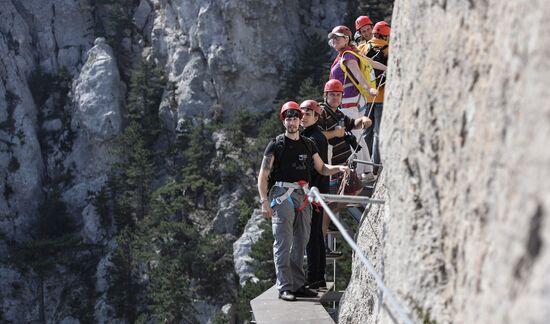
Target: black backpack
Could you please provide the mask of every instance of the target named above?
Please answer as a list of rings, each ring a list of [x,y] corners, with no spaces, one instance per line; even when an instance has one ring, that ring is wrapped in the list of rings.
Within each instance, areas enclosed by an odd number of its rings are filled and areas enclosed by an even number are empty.
[[[385,65],[387,65],[388,57],[384,54],[384,50],[389,47],[387,46],[389,45],[385,45],[381,47],[370,46],[372,45],[370,43],[369,45],[369,49],[366,54],[366,56],[372,59]],[[376,78],[376,85],[379,86],[380,84],[384,82],[385,76],[381,70],[374,69]]]
[[[272,171],[270,172],[268,180],[268,191],[273,187],[276,181],[274,176],[280,172],[280,162],[284,154],[285,146],[285,134],[280,134],[275,138],[274,159]],[[313,151],[312,147],[313,143],[310,139],[306,139],[300,135],[300,140],[304,143],[309,155],[308,161],[306,163],[308,177],[307,181],[310,182],[310,173],[313,168]]]

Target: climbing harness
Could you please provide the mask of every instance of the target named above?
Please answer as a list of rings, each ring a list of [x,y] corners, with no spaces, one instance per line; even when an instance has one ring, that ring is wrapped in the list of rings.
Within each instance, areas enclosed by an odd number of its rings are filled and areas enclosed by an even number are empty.
[[[282,204],[286,200],[288,200],[290,204],[294,207],[296,212],[300,212],[306,207],[308,203],[308,199],[309,187],[307,181],[301,180],[297,182],[287,182],[279,181],[275,182],[274,186],[288,189],[280,196],[273,199],[270,204],[270,207],[273,208],[274,206]],[[291,197],[291,194],[296,190],[300,190],[301,188],[305,194],[304,200],[298,208],[295,207]]]

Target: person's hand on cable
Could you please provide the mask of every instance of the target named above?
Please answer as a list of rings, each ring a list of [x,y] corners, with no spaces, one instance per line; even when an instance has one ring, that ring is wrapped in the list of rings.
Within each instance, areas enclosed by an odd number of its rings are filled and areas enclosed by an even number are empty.
[[[371,126],[372,124],[372,123],[371,119],[365,116],[363,116],[362,118],[361,116],[362,128],[367,128]]]
[[[372,88],[369,88],[369,93],[373,96],[377,96],[378,94],[378,90],[374,88],[370,87]]]
[[[341,166],[337,166],[339,167],[339,171],[344,173],[347,174],[350,172],[350,168],[349,167],[344,165],[339,165]]]

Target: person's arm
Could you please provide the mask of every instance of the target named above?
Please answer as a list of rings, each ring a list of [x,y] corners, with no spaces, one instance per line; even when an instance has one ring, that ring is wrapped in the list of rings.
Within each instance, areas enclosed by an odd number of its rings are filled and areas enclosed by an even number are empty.
[[[322,131],[323,134],[327,140],[338,137],[342,137],[345,135],[345,131],[344,128],[340,127],[336,128],[336,129],[328,131]]]
[[[371,66],[376,69],[379,70],[385,71],[387,68],[387,66],[379,62],[375,61],[370,58],[365,56],[365,57]]]
[[[268,197],[268,183],[269,175],[271,171],[273,164],[274,159],[273,154],[269,154],[264,156],[262,162],[258,177],[258,189],[261,201],[262,210],[262,214],[266,217],[271,218],[272,216],[272,211],[269,204]]]
[[[349,167],[342,165],[329,165],[324,163],[317,152],[313,156],[314,167],[316,171],[322,175],[327,176],[329,176],[335,174],[339,172],[349,172]]]
[[[346,60],[344,63],[348,68],[353,76],[359,83],[359,85],[368,90],[371,95],[375,96],[379,93],[378,92],[377,90],[369,86],[367,80],[365,80],[365,79],[360,71],[357,61],[350,59],[351,60]]]

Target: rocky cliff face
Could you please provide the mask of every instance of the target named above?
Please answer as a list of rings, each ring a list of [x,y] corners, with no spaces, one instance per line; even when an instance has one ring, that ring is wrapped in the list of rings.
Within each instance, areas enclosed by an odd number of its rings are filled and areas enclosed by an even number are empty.
[[[396,1],[394,7],[388,82],[382,127],[382,148],[385,182],[378,195],[386,199],[386,207],[373,209],[368,217],[377,231],[373,234],[365,220],[362,226],[358,241],[383,275],[386,282],[416,319],[441,323],[545,323],[549,317],[550,257],[549,186],[546,180],[550,174],[550,156],[547,146],[550,130],[549,81],[550,25],[545,18],[550,14],[550,5],[544,1],[469,1],[465,2],[427,1],[414,2]],[[381,306],[377,288],[357,259],[340,315],[341,323],[383,323],[392,321]]]
[[[4,190],[0,203],[4,233],[9,239],[20,238],[27,234],[41,197],[42,178],[48,162],[44,147],[40,147],[38,131],[61,132],[71,128],[77,141],[65,153],[69,158],[64,164],[75,163],[74,173],[79,185],[88,188],[107,167],[109,158],[104,145],[121,131],[125,85],[117,71],[122,68],[117,62],[111,48],[103,41],[94,42],[96,33],[109,33],[110,5],[83,1],[4,1],[0,4],[2,19],[0,24],[2,52],[0,109],[2,124],[1,184]],[[226,112],[242,107],[260,110],[269,108],[278,89],[281,74],[291,67],[304,44],[306,33],[326,31],[339,19],[330,8],[343,4],[336,1],[293,2],[265,4],[259,7],[253,2],[207,2],[200,4],[184,1],[142,1],[135,7],[125,8],[133,19],[120,44],[132,61],[143,55],[164,66],[168,80],[176,85],[177,113],[169,112],[165,103],[159,107],[166,126],[173,130],[179,119],[198,112],[208,112],[214,105]],[[48,87],[54,77],[58,78],[61,70],[68,77],[70,92],[66,103],[56,102]],[[83,196],[75,192],[64,196],[71,205],[82,205]],[[312,24],[302,25],[301,18],[307,13]],[[59,114],[64,114],[69,123],[63,124]],[[54,141],[45,144],[59,145]]]
[[[100,295],[105,291],[106,254],[113,248],[112,229],[101,225],[100,217],[90,200],[107,182],[107,174],[115,160],[113,150],[116,138],[124,127],[125,104],[130,66],[144,58],[162,66],[168,80],[173,86],[173,95],[166,93],[158,111],[166,128],[173,131],[183,118],[218,107],[227,114],[240,106],[255,110],[268,110],[278,90],[284,70],[291,69],[309,34],[318,32],[322,35],[340,20],[340,16],[334,8],[345,8],[347,1],[329,0],[269,2],[260,4],[254,1],[207,2],[157,0],[123,1],[56,0],[40,1],[0,0],[0,164],[0,258],[0,319],[24,322],[35,320],[74,321],[67,313],[67,288],[78,283],[88,286],[75,288],[72,298],[95,298],[79,293],[93,286]],[[36,278],[36,273],[24,274],[6,259],[13,244],[35,238],[43,203],[53,196],[63,203],[83,242],[99,247],[88,260],[96,260],[96,271],[84,275],[98,282],[86,282],[67,267],[57,267],[53,272],[67,280]],[[210,228],[214,232],[235,234],[236,214],[232,204],[220,200],[223,207]],[[95,321],[109,321],[109,310],[103,295],[95,306]],[[117,19],[125,15],[129,16],[126,26]],[[238,190],[226,199],[239,198]],[[92,314],[94,310],[86,309],[85,313]]]
[[[150,40],[152,53],[161,65],[165,65],[171,81],[177,85],[178,117],[206,111],[213,107],[220,107],[225,113],[240,107],[246,107],[256,110],[264,110],[269,107],[279,88],[278,84],[282,73],[291,67],[305,43],[306,33],[318,32],[322,35],[340,19],[331,8],[345,5],[344,1],[321,1],[305,2],[291,1],[258,3],[254,1],[240,1],[226,2],[210,1],[199,4],[193,1],[143,1],[139,8],[151,6],[155,9],[146,20],[152,22],[145,25],[145,37]]]

